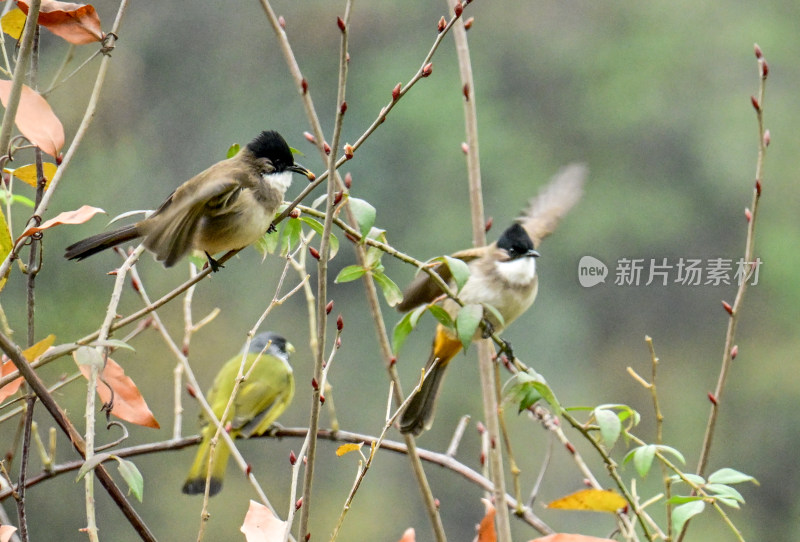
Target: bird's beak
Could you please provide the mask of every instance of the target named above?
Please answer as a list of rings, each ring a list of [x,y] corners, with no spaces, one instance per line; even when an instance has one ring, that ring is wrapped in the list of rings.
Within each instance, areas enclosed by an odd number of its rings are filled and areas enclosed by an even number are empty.
[[[311,171],[299,164],[296,163],[288,168],[289,170],[303,175],[307,177],[309,181],[314,181],[316,177]]]
[[[286,351],[289,353],[293,353],[295,352],[295,348],[292,343],[286,343]]]
[[[538,258],[540,255],[536,250],[532,249],[528,251],[525,256],[528,257],[534,257]]]

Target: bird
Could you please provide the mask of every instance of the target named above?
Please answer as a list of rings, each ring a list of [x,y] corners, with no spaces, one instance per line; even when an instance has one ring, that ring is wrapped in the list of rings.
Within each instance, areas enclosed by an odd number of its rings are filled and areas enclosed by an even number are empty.
[[[468,249],[454,253],[452,257],[467,263],[470,273],[458,296],[462,303],[490,305],[502,316],[501,321],[489,310],[483,312],[491,330],[499,332],[526,311],[534,302],[538,289],[538,277],[536,270],[537,248],[542,239],[551,234],[561,219],[580,199],[588,170],[584,164],[570,164],[560,170],[529,204],[520,217],[502,233],[497,241],[486,246]],[[462,348],[462,343],[453,330],[438,323],[431,353],[425,367],[425,379],[401,415],[399,426],[400,432],[418,435],[430,428],[433,422],[436,404],[445,373],[450,362]],[[395,307],[403,313],[424,304],[433,303],[444,294],[439,285],[426,273],[419,273],[403,292],[403,300]],[[446,263],[439,263],[433,268],[445,283],[455,287],[451,272]],[[438,302],[454,321],[460,307],[453,299],[445,298]],[[483,339],[486,332],[478,328],[472,340]]]
[[[152,214],[140,221],[112,231],[99,233],[68,246],[64,257],[70,260],[82,260],[98,252],[137,238],[143,238],[143,243],[165,267],[171,267],[193,248],[204,252],[213,271],[221,267],[213,257],[215,253],[243,248],[255,242],[270,228],[274,217],[292,180],[292,173],[304,174],[310,181],[315,179],[314,173],[294,162],[292,151],[282,136],[277,131],[263,131],[234,156],[217,163],[180,185]]]
[[[231,438],[247,438],[264,434],[291,403],[295,390],[293,371],[289,361],[289,355],[294,352],[294,347],[283,337],[270,331],[254,336],[247,352],[243,372],[247,377],[240,387],[227,416],[222,419],[226,406],[230,399],[242,360],[242,352],[226,362],[216,376],[207,398],[212,411],[222,425],[228,428]],[[206,482],[211,438],[216,432],[216,426],[210,423],[205,415],[201,415],[201,421],[204,425],[201,434],[202,438],[193,463],[182,488],[184,494],[204,494]],[[209,495],[214,496],[221,491],[227,463],[230,455],[230,449],[224,440],[219,439],[210,470]]]

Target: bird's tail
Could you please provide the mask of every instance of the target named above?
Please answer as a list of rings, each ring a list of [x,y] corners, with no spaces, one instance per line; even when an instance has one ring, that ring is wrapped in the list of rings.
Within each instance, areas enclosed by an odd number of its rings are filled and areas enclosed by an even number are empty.
[[[67,247],[65,254],[65,258],[72,260],[81,260],[103,250],[140,237],[141,235],[136,225],[133,224],[116,230],[100,233],[77,242]]]
[[[446,368],[451,360],[462,348],[462,343],[443,326],[438,324],[431,355],[426,366],[428,373],[420,389],[414,396],[401,416],[399,426],[401,433],[410,433],[417,435],[430,428],[433,422],[436,404],[439,394],[439,389],[443,380]]]
[[[210,450],[210,441],[214,430],[210,427],[205,431],[194,461],[182,489],[184,494],[204,494],[208,467],[208,454]],[[214,496],[221,490],[227,464],[230,454],[230,449],[224,440],[220,439],[215,450],[211,471],[209,486],[209,495]]]

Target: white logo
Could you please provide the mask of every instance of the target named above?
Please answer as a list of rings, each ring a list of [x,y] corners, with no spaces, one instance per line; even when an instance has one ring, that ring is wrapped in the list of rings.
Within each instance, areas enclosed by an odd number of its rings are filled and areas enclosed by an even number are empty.
[[[596,258],[587,255],[581,258],[578,265],[578,277],[580,285],[586,288],[592,287],[600,283],[604,283],[608,273],[608,268],[603,262]]]

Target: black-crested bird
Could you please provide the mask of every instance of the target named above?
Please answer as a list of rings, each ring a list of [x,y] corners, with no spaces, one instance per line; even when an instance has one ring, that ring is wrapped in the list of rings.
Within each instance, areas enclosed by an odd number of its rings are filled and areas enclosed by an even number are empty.
[[[291,182],[293,173],[300,173],[313,180],[314,174],[295,162],[290,148],[282,136],[274,131],[264,131],[231,158],[218,162],[181,185],[151,215],[136,223],[111,231],[100,233],[73,244],[66,249],[65,258],[81,260],[103,250],[137,238],[143,238],[144,246],[167,267],[172,266],[192,249],[204,251],[214,272],[219,266],[212,256],[220,252],[243,248],[257,241],[269,228]]]
[[[552,233],[560,220],[581,197],[583,183],[587,173],[586,166],[573,164],[560,170],[529,204],[526,210],[514,224],[505,230],[497,241],[486,246],[464,250],[451,255],[469,264],[470,275],[457,297],[465,304],[483,304],[493,306],[502,317],[502,323],[489,310],[484,313],[494,331],[500,331],[527,310],[535,300],[538,288],[536,266],[537,248],[542,239]],[[453,358],[462,348],[462,343],[453,331],[438,323],[430,357],[426,365],[426,377],[421,387],[402,414],[399,424],[401,432],[418,435],[431,426],[440,389],[446,369]],[[404,313],[426,303],[434,302],[442,293],[441,289],[427,273],[420,273],[404,291],[404,300],[396,307]],[[451,271],[446,264],[440,263],[434,269],[444,281],[454,287]],[[449,297],[441,301],[442,306],[454,320],[461,307]],[[478,340],[484,335],[479,328],[472,340]]]
[[[295,348],[282,337],[274,333],[266,332],[258,335],[252,339],[243,370],[244,375],[250,374],[241,385],[227,416],[221,419],[232,393],[242,359],[242,354],[234,356],[220,369],[208,394],[208,401],[212,410],[223,426],[228,426],[231,438],[241,437],[246,438],[263,434],[270,428],[291,402],[295,389],[293,372],[289,362],[289,355]],[[194,461],[182,489],[184,494],[204,494],[209,464],[210,441],[217,429],[204,416],[200,416],[203,422],[202,439]],[[230,450],[224,439],[219,439],[210,469],[209,495],[213,496],[221,490]]]

